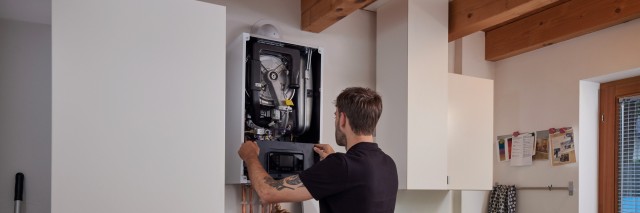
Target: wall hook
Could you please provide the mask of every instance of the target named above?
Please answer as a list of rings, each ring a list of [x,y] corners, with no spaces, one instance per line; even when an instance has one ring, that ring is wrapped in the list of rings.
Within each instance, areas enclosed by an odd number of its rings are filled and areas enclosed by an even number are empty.
[[[570,181],[568,187],[569,195],[572,196],[573,196],[574,190],[574,188],[573,181]]]

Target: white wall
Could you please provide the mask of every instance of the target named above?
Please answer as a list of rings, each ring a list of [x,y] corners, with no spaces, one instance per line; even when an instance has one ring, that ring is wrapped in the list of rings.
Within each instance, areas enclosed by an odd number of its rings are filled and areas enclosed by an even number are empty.
[[[397,202],[395,212],[402,213],[439,213],[452,212],[452,202],[454,202],[452,198],[452,191],[438,191],[416,190],[399,190],[398,193]]]
[[[585,212],[596,213],[598,206],[598,202],[593,202],[598,200],[598,167],[593,165],[598,165],[599,120],[599,85],[601,84],[587,81],[580,81],[579,102],[579,125],[581,129],[579,137],[581,138],[580,143],[580,152],[577,159],[580,163],[579,170],[579,177],[581,184],[581,188],[578,200],[580,212]]]
[[[32,23],[51,25],[51,8],[52,0],[0,0],[0,19],[8,19]]]
[[[552,127],[573,126],[576,130],[576,141],[579,163],[553,167],[549,161],[535,161],[533,166],[521,167],[511,167],[506,163],[500,163],[495,159],[494,180],[503,184],[514,184],[522,186],[545,186],[551,184],[555,186],[566,186],[568,181],[574,181],[576,192],[573,197],[562,191],[519,191],[518,212],[526,213],[555,212],[596,212],[592,205],[596,202],[597,187],[591,177],[588,185],[582,182],[582,175],[592,175],[593,171],[579,174],[578,170],[597,168],[596,161],[579,161],[586,158],[594,158],[598,156],[580,156],[587,154],[592,155],[597,148],[595,143],[581,143],[583,134],[579,124],[579,81],[585,79],[640,67],[640,43],[637,36],[640,32],[640,19],[623,24],[500,61],[496,63],[495,135],[509,134],[515,131],[543,130]],[[582,152],[583,148],[590,152]],[[590,199],[582,199],[585,195]]]
[[[25,175],[25,186],[23,212],[36,213],[50,212],[51,172],[51,26],[4,19],[0,19],[0,208],[2,212],[8,212],[13,209],[15,173],[22,171]]]
[[[459,70],[459,74],[488,79],[495,79],[495,63],[490,61],[485,61],[485,33],[481,31],[469,35],[455,41],[454,55],[457,56],[454,69]]]
[[[52,166],[52,213],[66,213],[191,212],[195,213],[224,212],[224,127],[225,105],[220,103],[225,94],[225,8],[198,1],[166,0],[162,1],[148,0],[131,1],[127,0],[93,1],[57,0],[53,2],[53,25]]]

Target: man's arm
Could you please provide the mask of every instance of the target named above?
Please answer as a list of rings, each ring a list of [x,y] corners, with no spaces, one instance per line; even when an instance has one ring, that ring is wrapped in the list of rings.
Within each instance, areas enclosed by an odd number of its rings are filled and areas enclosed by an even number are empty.
[[[248,171],[252,186],[257,192],[263,203],[293,202],[297,202],[311,199],[312,197],[308,190],[301,181],[298,175],[290,176],[280,180],[274,180],[265,170],[262,166],[258,158],[259,149],[256,143],[251,141],[248,141],[243,144],[238,152],[241,158],[245,161]]]

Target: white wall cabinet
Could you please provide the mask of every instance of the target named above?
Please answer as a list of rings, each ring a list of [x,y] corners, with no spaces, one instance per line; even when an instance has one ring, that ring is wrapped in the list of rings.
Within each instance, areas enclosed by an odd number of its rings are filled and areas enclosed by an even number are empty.
[[[449,98],[448,107],[448,169],[447,173],[449,177],[448,188],[454,190],[491,190],[493,183],[493,148],[492,144],[493,132],[493,80],[486,79],[454,74],[449,74],[448,89]]]
[[[53,67],[52,84],[52,213],[113,213],[153,212],[158,213],[189,212],[197,213],[224,212],[225,62],[226,16],[224,7],[199,1],[167,0],[119,0],[97,1],[57,0],[52,2]]]
[[[416,187],[410,184],[405,185],[403,189],[454,190],[490,190],[493,183],[493,147],[492,143],[493,131],[493,80],[479,78],[454,74],[448,74],[447,84],[448,97],[446,102],[438,102],[442,105],[447,106],[446,110],[439,112],[448,116],[446,122],[437,122],[433,120],[426,119],[424,124],[410,128],[409,118],[414,117],[413,113],[423,113],[415,109],[409,110],[410,101],[405,104],[397,104],[392,112],[399,112],[403,109],[402,113],[390,113],[388,105],[393,105],[398,97],[408,97],[399,90],[392,91],[386,90],[381,91],[385,105],[385,110],[382,116],[387,118],[381,119],[378,129],[377,141],[394,159],[397,165],[400,179],[425,182],[416,184],[428,187]],[[444,136],[444,139],[434,139],[435,137],[425,134],[410,141],[406,135],[410,131],[421,128],[430,128],[434,126],[446,129],[438,136]],[[428,171],[430,176],[421,176],[410,170]],[[427,149],[411,150],[418,144],[432,148]],[[413,154],[416,158],[404,157]],[[419,131],[412,133],[420,135]]]

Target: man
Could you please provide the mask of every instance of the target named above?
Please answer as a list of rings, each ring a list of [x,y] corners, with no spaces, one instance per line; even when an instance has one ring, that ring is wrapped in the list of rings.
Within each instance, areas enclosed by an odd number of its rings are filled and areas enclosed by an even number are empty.
[[[264,203],[297,202],[314,198],[320,201],[320,213],[338,212],[361,213],[389,213],[394,212],[398,184],[396,167],[394,161],[379,148],[373,141],[373,133],[382,111],[382,103],[381,98],[374,90],[363,88],[347,88],[336,98],[335,125],[335,131],[336,143],[340,146],[346,146],[347,153],[335,153],[329,144],[319,144],[314,147],[314,151],[319,154],[321,161],[298,175],[290,176],[281,180],[275,180],[269,176],[260,163],[258,157],[259,149],[256,143],[248,141],[243,144],[238,152],[240,156],[246,163],[252,185]]]

